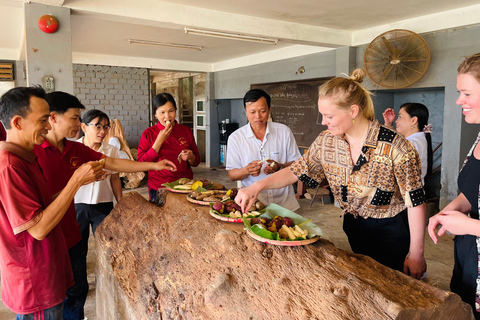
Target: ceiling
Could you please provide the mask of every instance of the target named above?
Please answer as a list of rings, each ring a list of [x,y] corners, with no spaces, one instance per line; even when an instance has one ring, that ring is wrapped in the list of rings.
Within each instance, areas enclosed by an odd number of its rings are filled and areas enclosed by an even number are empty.
[[[72,50],[73,62],[94,64],[144,67],[165,70],[206,72],[223,70],[325,51],[344,46],[354,46],[371,42],[377,35],[392,29],[407,29],[421,34],[435,31],[480,24],[480,1],[466,0],[459,1],[443,0],[359,0],[353,1],[307,0],[296,1],[288,0],[162,0],[39,0],[34,2],[71,8]],[[20,60],[22,56],[24,25],[23,0],[0,0],[0,8],[5,26],[0,34],[0,59]],[[185,27],[278,39],[278,43],[274,45],[185,34]],[[137,39],[161,42],[202,46],[202,51],[129,44],[128,39]]]

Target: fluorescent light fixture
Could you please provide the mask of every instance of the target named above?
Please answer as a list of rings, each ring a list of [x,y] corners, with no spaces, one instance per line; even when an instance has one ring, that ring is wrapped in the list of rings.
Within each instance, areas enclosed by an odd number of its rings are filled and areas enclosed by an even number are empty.
[[[184,44],[168,43],[159,42],[144,40],[128,39],[129,44],[135,44],[146,45],[162,47],[176,48],[187,49],[202,51],[202,46],[197,46]]]
[[[220,38],[239,40],[246,41],[261,43],[267,44],[276,45],[279,39],[266,38],[260,37],[229,33],[206,30],[189,28],[184,28],[186,34],[190,34],[208,36]]]

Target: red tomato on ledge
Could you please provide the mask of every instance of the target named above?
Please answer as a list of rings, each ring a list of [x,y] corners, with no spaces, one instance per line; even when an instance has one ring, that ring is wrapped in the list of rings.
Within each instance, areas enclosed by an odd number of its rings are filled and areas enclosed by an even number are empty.
[[[57,31],[59,24],[58,20],[53,16],[51,15],[44,15],[40,17],[38,21],[38,25],[41,30],[46,33],[53,33]]]

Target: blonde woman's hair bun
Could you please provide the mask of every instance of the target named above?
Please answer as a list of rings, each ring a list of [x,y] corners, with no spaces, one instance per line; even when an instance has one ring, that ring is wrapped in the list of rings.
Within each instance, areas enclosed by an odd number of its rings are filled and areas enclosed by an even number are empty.
[[[352,73],[350,77],[348,78],[359,83],[361,83],[366,76],[366,72],[362,69],[355,69]]]

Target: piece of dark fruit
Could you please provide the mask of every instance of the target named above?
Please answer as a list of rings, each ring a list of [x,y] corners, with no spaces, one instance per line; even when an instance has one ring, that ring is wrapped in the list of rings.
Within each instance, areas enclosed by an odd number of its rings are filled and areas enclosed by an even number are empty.
[[[205,187],[211,184],[211,182],[209,180],[205,179],[201,179],[198,181],[201,181],[204,187]]]
[[[253,225],[258,224],[262,224],[261,218],[253,218],[250,220],[250,224]]]
[[[269,231],[273,233],[278,231],[278,230],[275,224],[271,224],[267,229]]]
[[[231,199],[235,199],[235,198],[238,193],[238,189],[237,188],[233,188],[229,190],[229,193],[227,193]]]
[[[273,226],[274,224],[275,226],[276,231],[273,232],[275,232],[280,229],[283,224],[284,223],[280,220],[276,218],[275,218],[271,220],[268,225],[269,225],[269,228]]]
[[[212,209],[220,213],[223,213],[224,209],[224,204],[222,202],[218,201],[216,202],[212,205]]]
[[[293,227],[294,224],[292,219],[287,217],[284,217],[282,220],[284,225],[286,225],[288,227]]]
[[[231,204],[235,202],[232,200],[226,200],[228,201],[224,201],[224,205],[226,206]]]
[[[240,211],[241,213],[241,208],[238,204],[234,203],[232,205],[233,209],[234,207],[236,211]]]

